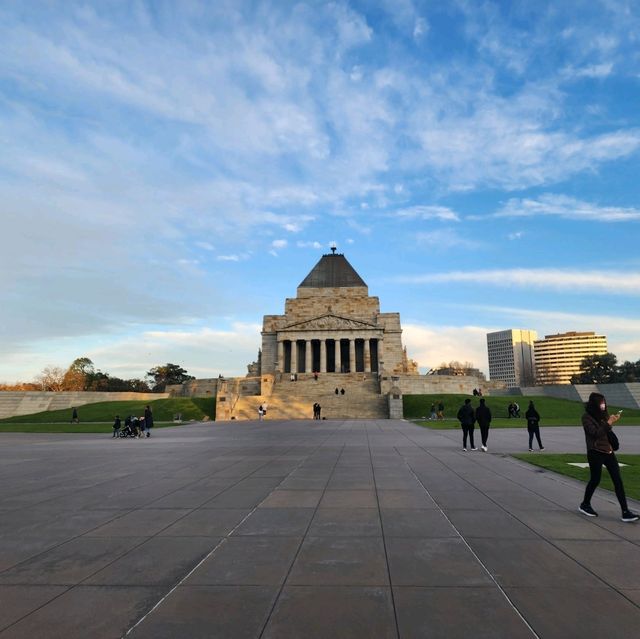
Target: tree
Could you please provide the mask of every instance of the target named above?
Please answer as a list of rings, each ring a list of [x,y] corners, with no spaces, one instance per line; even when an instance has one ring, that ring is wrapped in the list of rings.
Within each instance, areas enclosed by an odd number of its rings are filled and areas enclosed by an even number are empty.
[[[43,391],[53,391],[57,392],[63,390],[64,382],[65,372],[61,367],[47,366],[35,379],[35,380]]]
[[[63,390],[76,391],[88,390],[91,378],[95,375],[94,363],[87,357],[81,357],[75,359],[66,371],[63,382]]]
[[[640,359],[636,362],[626,361],[618,367],[618,381],[627,383],[632,382],[640,382]]]
[[[613,383],[619,380],[619,371],[617,365],[617,358],[612,352],[603,354],[586,356],[582,361],[580,367],[580,373],[571,377],[571,384],[600,384]]]
[[[182,384],[183,382],[196,378],[187,374],[187,371],[177,364],[168,363],[162,366],[157,366],[148,371],[147,375],[152,381],[152,392],[164,392],[166,385]]]

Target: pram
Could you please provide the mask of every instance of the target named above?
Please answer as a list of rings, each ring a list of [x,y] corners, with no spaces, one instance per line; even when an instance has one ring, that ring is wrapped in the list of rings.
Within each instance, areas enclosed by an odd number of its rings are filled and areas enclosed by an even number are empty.
[[[128,437],[134,437],[134,438],[138,436],[138,418],[129,416],[125,419],[124,426],[119,433],[119,437],[123,438]]]

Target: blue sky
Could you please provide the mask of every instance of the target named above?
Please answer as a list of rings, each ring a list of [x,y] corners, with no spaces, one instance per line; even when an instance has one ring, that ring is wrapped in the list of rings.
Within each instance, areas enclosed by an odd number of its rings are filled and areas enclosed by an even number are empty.
[[[486,331],[530,327],[541,335],[571,330],[604,332],[619,359],[640,359],[640,46],[640,4],[623,0],[547,2],[417,1],[217,2],[7,2],[0,5],[0,210],[0,381],[30,380],[46,365],[67,366],[76,356],[90,356],[98,368],[122,377],[139,376],[155,364],[177,361],[198,377],[243,373],[259,347],[262,315],[283,313],[284,301],[334,241],[388,311],[400,311],[408,350],[424,369],[452,359],[468,360],[486,371]]]

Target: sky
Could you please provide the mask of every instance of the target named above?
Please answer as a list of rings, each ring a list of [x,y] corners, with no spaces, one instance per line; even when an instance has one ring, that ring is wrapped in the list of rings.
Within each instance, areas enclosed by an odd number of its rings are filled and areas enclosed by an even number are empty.
[[[8,1],[0,5],[0,382],[30,381],[46,366],[67,366],[77,357],[90,357],[98,369],[120,377],[139,377],[158,363],[177,362],[197,377],[243,375],[259,349],[262,315],[284,313],[284,302],[334,242],[379,299],[382,312],[400,312],[404,342],[422,371],[452,360],[468,361],[487,372],[486,332],[523,327],[543,335],[573,330],[602,333],[619,360],[640,360],[640,4],[632,0],[504,1],[461,0],[279,1]]]

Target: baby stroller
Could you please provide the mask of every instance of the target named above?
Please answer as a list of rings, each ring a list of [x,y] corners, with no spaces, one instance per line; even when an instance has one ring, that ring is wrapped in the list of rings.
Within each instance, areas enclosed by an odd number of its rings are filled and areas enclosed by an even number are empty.
[[[128,437],[132,437],[134,438],[138,436],[138,425],[137,427],[138,418],[129,416],[125,420],[124,427],[120,430],[119,437],[123,438]]]

